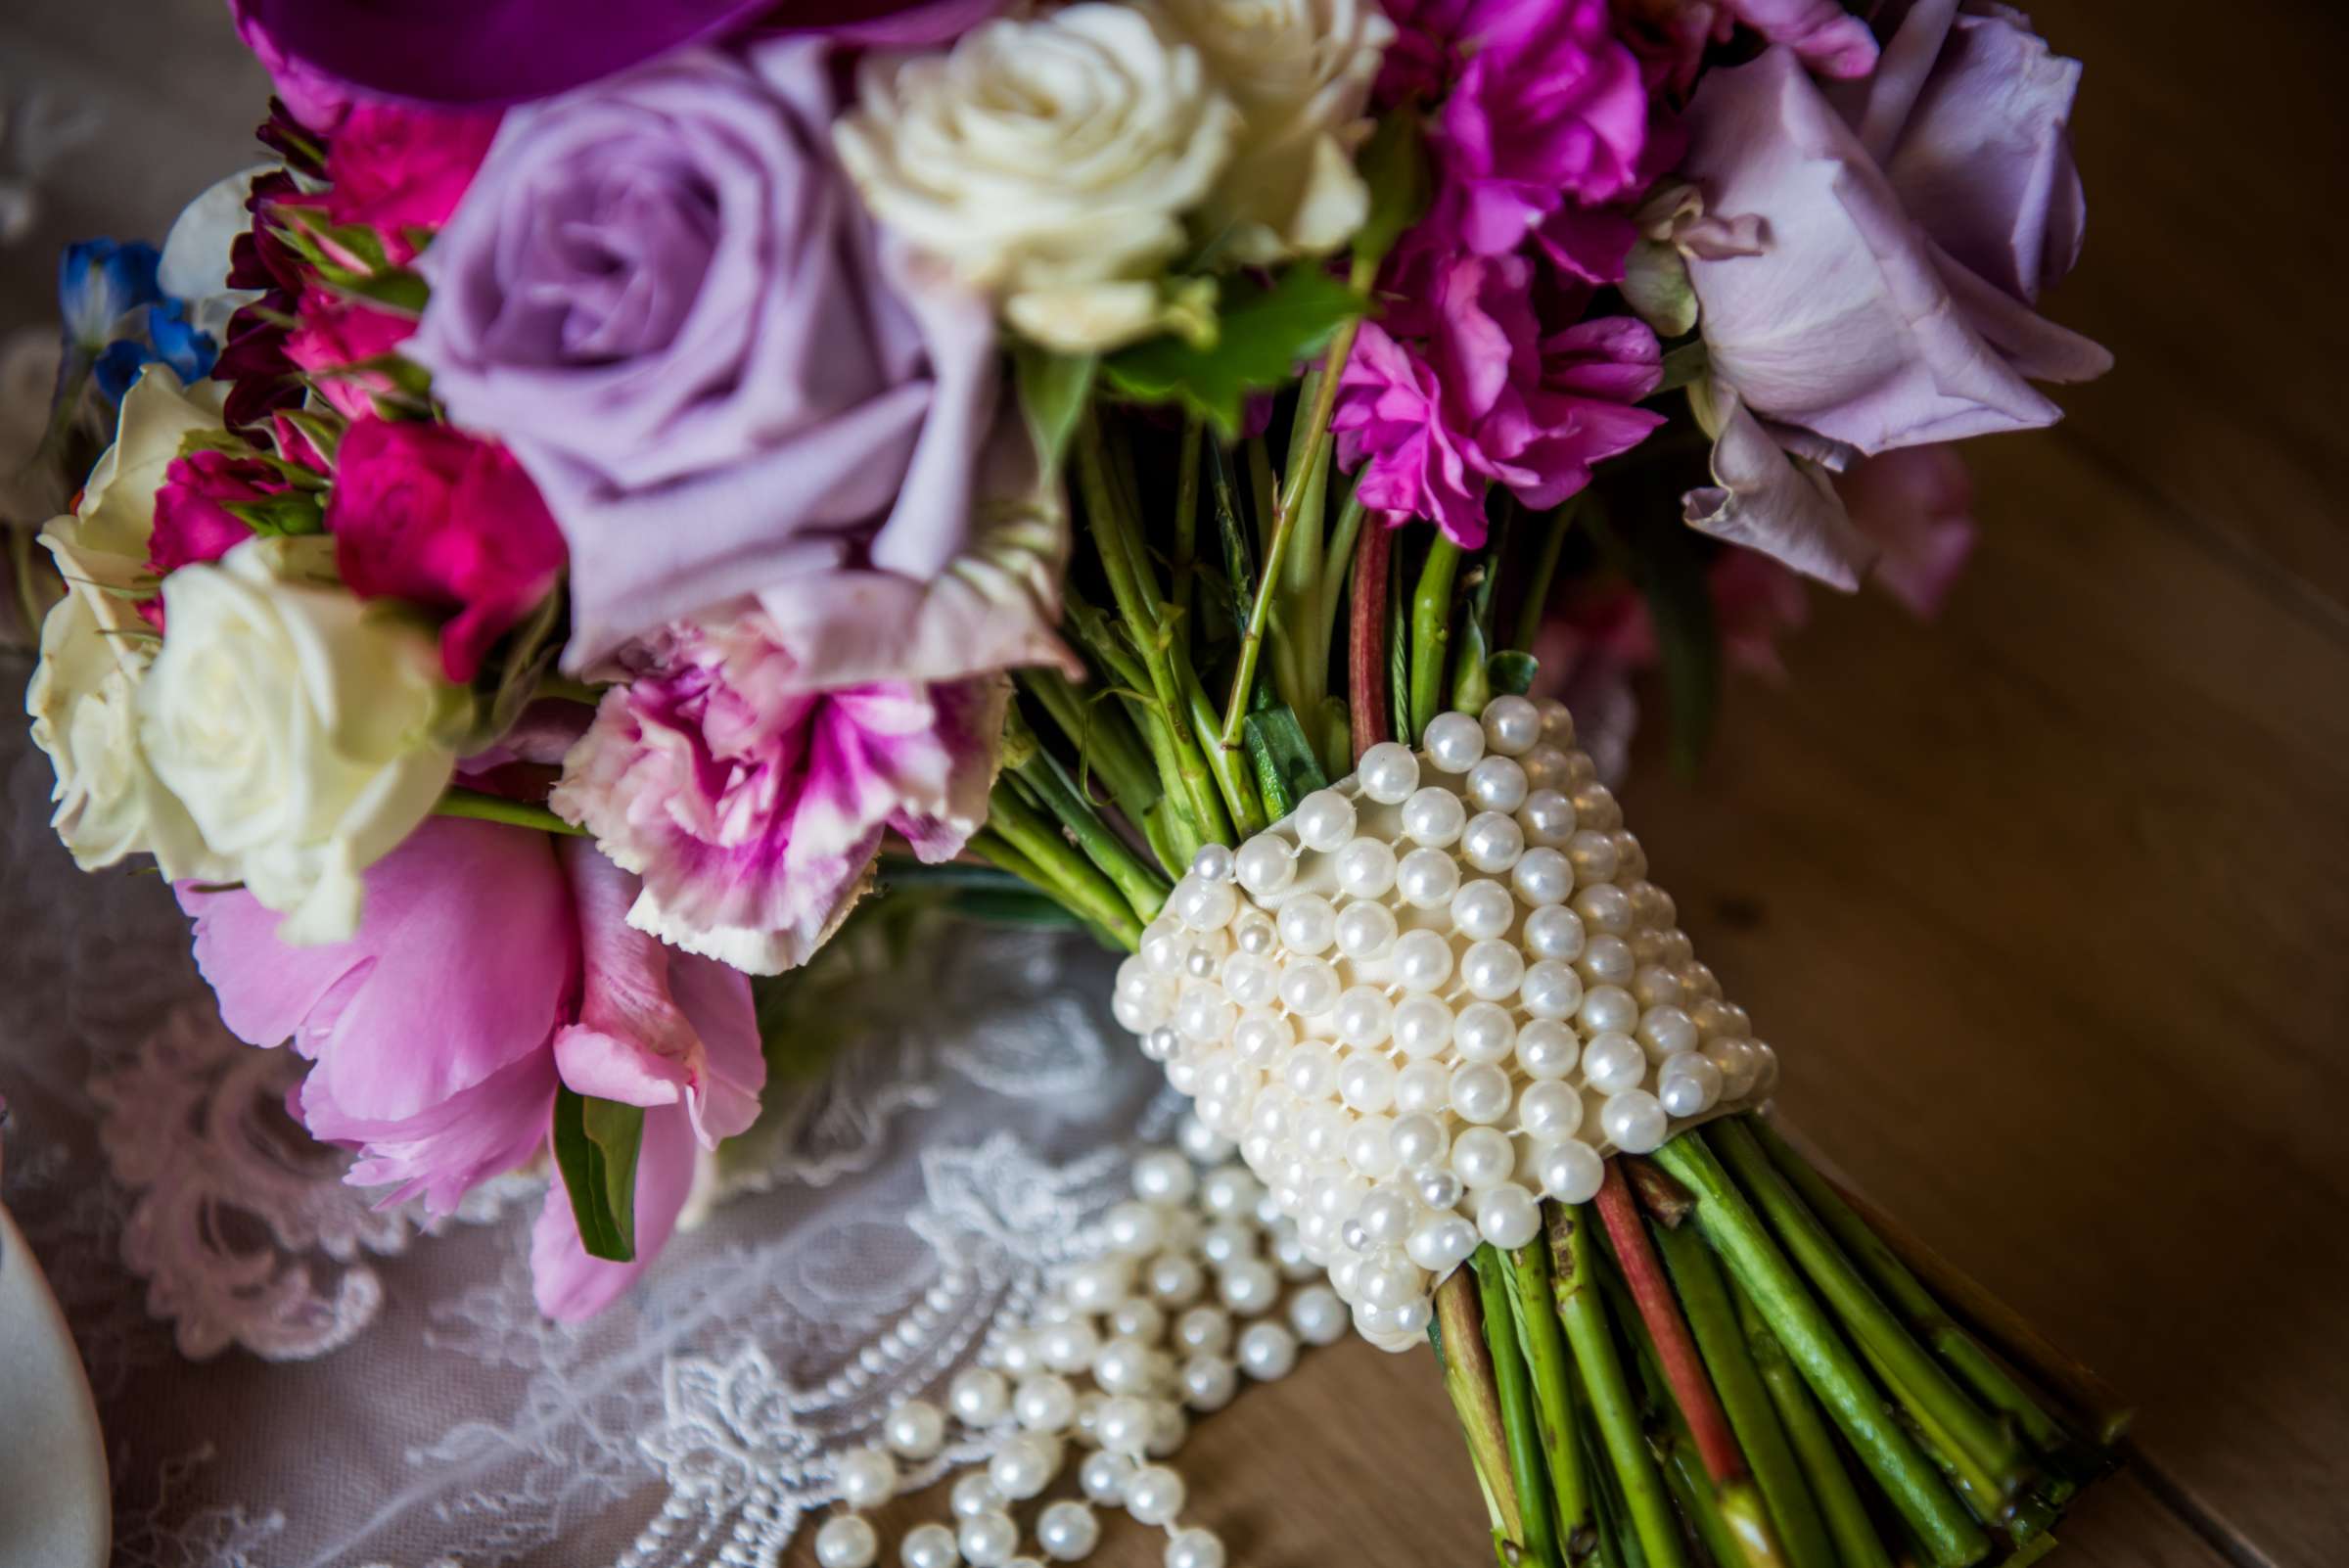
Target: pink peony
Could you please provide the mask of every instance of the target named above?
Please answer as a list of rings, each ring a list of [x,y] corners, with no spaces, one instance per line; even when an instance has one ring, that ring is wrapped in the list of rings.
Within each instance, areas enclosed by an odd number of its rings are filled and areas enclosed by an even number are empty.
[[[454,614],[441,632],[442,664],[449,680],[465,682],[475,677],[490,646],[551,591],[565,559],[562,538],[531,482],[506,450],[445,426],[419,422],[391,422],[369,416],[354,422],[339,444],[336,480],[325,522],[336,542],[338,567],[347,586],[363,597],[389,596]]]
[[[314,1136],[358,1147],[348,1179],[446,1214],[480,1181],[531,1161],[546,1146],[558,1077],[583,1070],[574,1088],[647,1106],[635,1195],[636,1261],[622,1265],[588,1258],[579,1243],[566,1192],[552,1189],[533,1237],[532,1264],[540,1309],[561,1319],[589,1316],[626,1288],[668,1238],[691,1182],[695,1149],[747,1126],[765,1073],[747,980],[717,965],[637,942],[620,921],[635,883],[585,845],[503,825],[436,817],[368,872],[364,918],[347,944],[290,948],[274,939],[276,917],[244,893],[178,892],[196,921],[195,953],[232,1032],[259,1046],[288,1042],[313,1064],[292,1104]]]
[[[1379,83],[1384,97],[1444,95],[1427,127],[1438,174],[1436,199],[1421,234],[1439,252],[1460,245],[1489,256],[1507,254],[1565,208],[1605,204],[1635,187],[1648,125],[1647,97],[1635,57],[1612,35],[1607,0],[1410,0],[1388,9],[1400,31]]]
[[[1634,405],[1657,388],[1661,354],[1652,331],[1631,317],[1601,317],[1542,337],[1530,294],[1532,263],[1521,256],[1490,258],[1466,254],[1432,266],[1413,305],[1398,308],[1385,325],[1365,322],[1345,373],[1333,429],[1340,433],[1339,459],[1348,470],[1368,464],[1360,484],[1363,503],[1393,524],[1411,517],[1433,520],[1454,542],[1473,549],[1485,540],[1484,491],[1488,482],[1502,484],[1530,508],[1551,508],[1588,484],[1592,463],[1632,448],[1661,422],[1661,416]]]
[[[809,692],[804,666],[762,611],[745,610],[733,618],[671,625],[630,655],[642,672],[605,695],[589,733],[571,751],[550,806],[590,830],[608,855],[644,876],[644,895],[628,917],[637,927],[753,972],[771,973],[802,963],[832,932],[862,891],[885,829],[902,834],[925,860],[950,859],[986,818],[1007,686],[998,675],[936,684],[886,681]]]
[[[363,224],[377,231],[393,262],[410,260],[420,249],[419,237],[444,225],[456,208],[487,152],[500,120],[497,114],[439,110],[364,101],[352,108],[335,132],[326,157],[329,187],[322,199],[327,217],[336,224]]]
[[[349,372],[354,367],[392,354],[416,330],[414,320],[313,286],[303,292],[295,324],[284,341],[284,353],[294,366],[310,374],[322,395],[335,409],[354,419],[374,412],[373,394],[390,389],[382,371]]]

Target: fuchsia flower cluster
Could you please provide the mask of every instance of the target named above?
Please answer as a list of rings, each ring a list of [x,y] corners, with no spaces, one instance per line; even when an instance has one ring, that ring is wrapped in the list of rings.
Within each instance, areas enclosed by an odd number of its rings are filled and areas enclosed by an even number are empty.
[[[541,1307],[569,1318],[610,1304],[676,1226],[702,1156],[755,1118],[765,1075],[748,979],[804,964],[871,886],[885,843],[929,862],[955,858],[989,818],[1013,668],[1076,664],[1058,638],[1067,511],[1014,388],[1012,347],[1149,345],[1246,280],[1220,260],[1204,199],[1248,212],[1282,266],[1338,269],[1326,237],[1372,208],[1354,157],[1382,117],[1424,156],[1426,206],[1383,255],[1335,395],[1336,459],[1378,520],[1481,550],[1499,508],[1556,509],[1680,412],[1711,444],[1683,519],[1732,545],[1709,566],[1717,621],[1735,661],[1765,670],[1804,604],[1796,572],[1848,587],[1869,573],[1921,614],[1939,604],[1973,536],[1957,439],[2056,418],[2038,383],[2095,376],[2106,357],[2034,308],[2078,256],[2084,208],[2065,129],[2079,72],[1994,0],[1894,0],[1872,27],[1831,0],[1405,0],[1313,14],[1332,33],[1256,80],[1216,82],[1174,10],[1113,0],[994,17],[991,0],[833,7],[827,28],[789,30],[762,0],[624,6],[584,28],[562,0],[231,0],[282,101],[262,136],[284,162],[250,182],[213,301],[227,327],[210,384],[149,383],[124,398],[122,437],[53,546],[95,595],[56,620],[90,680],[87,714],[35,731],[46,747],[116,746],[69,790],[102,865],[135,841],[157,725],[122,691],[186,644],[188,608],[277,652],[304,763],[334,784],[331,810],[298,778],[276,806],[306,834],[273,887],[326,888],[299,945],[181,801],[167,800],[173,874],[230,1028],[313,1064],[293,1104],[312,1133],[357,1151],[352,1178],[445,1213],[485,1178],[543,1159],[567,1094],[643,1108],[632,1263],[591,1256],[559,1178],[533,1241]],[[1597,687],[1655,656],[1645,613],[1622,586],[1578,594],[1544,648],[1551,679]],[[1024,141],[992,117],[1055,114],[1019,74],[1046,55],[1135,98]],[[972,231],[964,256],[876,220],[888,210]],[[249,780],[189,765],[217,823]],[[321,645],[338,628],[396,668],[353,669]],[[1017,346],[1018,304],[1072,316]],[[1070,29],[1040,56],[1015,35],[1060,17]]]

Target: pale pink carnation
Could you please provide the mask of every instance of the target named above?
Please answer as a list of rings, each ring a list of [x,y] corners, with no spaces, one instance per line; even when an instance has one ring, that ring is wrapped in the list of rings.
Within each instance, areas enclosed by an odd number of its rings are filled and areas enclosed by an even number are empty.
[[[863,890],[885,831],[897,831],[928,861],[951,858],[986,818],[1008,687],[998,674],[945,683],[884,681],[809,691],[806,669],[761,611],[747,610],[727,618],[673,624],[625,656],[638,673],[606,695],[586,735],[572,749],[550,805],[593,833],[608,854],[645,879],[629,922],[683,947],[757,973],[775,973],[804,962],[837,926]]]

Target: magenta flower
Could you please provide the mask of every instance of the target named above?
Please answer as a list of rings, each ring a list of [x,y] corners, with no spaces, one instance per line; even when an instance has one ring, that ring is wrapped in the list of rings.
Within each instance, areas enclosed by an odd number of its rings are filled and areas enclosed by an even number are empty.
[[[415,330],[415,320],[314,286],[303,291],[294,326],[286,335],[283,353],[294,366],[309,374],[326,401],[345,416],[357,418],[374,412],[374,394],[391,390],[389,378],[380,370],[355,371],[351,368],[392,354]]]
[[[1440,254],[1460,245],[1486,255],[1506,254],[1564,208],[1604,204],[1628,193],[1638,183],[1649,108],[1636,58],[1613,36],[1607,0],[1410,0],[1387,8],[1400,32],[1379,81],[1382,98],[1444,95],[1427,127],[1439,177],[1435,205],[1424,221],[1421,240]]]
[[[367,416],[352,425],[340,442],[336,477],[325,523],[335,540],[338,568],[346,585],[362,597],[392,597],[452,615],[441,630],[442,666],[449,680],[471,682],[495,640],[524,618],[552,589],[566,558],[561,537],[530,479],[506,450],[446,426]]]
[[[637,1261],[623,1265],[589,1259],[579,1245],[567,1193],[552,1189],[533,1237],[532,1262],[540,1309],[563,1319],[589,1316],[626,1288],[669,1236],[690,1185],[696,1150],[747,1126],[765,1074],[747,981],[722,966],[638,942],[621,920],[635,883],[583,844],[477,821],[436,817],[368,872],[363,922],[347,944],[290,948],[274,939],[276,917],[244,893],[178,892],[196,922],[195,952],[231,1031],[257,1046],[289,1042],[313,1065],[291,1104],[314,1136],[358,1147],[350,1182],[390,1188],[387,1203],[420,1196],[434,1213],[448,1213],[479,1182],[535,1159],[547,1142],[558,1076],[581,1071],[580,1090],[647,1105],[635,1198]]]
[[[645,879],[630,924],[756,974],[777,972],[804,962],[836,927],[864,888],[885,830],[902,834],[926,861],[951,858],[986,818],[1007,690],[999,675],[947,683],[881,682],[816,691],[806,687],[805,666],[763,611],[746,610],[730,619],[674,624],[635,652],[642,670],[626,685],[608,691],[586,735],[571,750],[550,806],[592,832],[605,853]]]
[[[251,526],[226,509],[232,505],[263,503],[286,492],[291,486],[264,462],[215,449],[200,448],[172,461],[156,495],[154,527],[149,541],[149,564],[159,578],[189,564],[214,561],[254,534]]]
[[[365,224],[381,237],[392,261],[401,263],[417,254],[420,240],[446,222],[471,184],[499,125],[496,114],[446,111],[370,102],[354,106],[336,129],[328,149],[326,170],[330,184],[321,201],[328,218],[336,224]]]
[[[1411,280],[1412,304],[1398,308],[1386,323],[1364,323],[1345,373],[1332,428],[1339,433],[1339,462],[1350,470],[1368,464],[1359,484],[1363,503],[1393,524],[1413,517],[1431,520],[1463,548],[1479,548],[1486,537],[1484,494],[1488,483],[1501,484],[1532,509],[1551,508],[1588,484],[1592,463],[1632,448],[1661,422],[1661,415],[1635,406],[1660,379],[1660,349],[1652,332],[1633,317],[1602,317],[1543,337],[1531,299],[1532,263],[1522,256],[1490,258],[1465,254]]]
[[[1696,81],[1707,46],[1730,39],[1741,24],[1769,43],[1787,45],[1816,73],[1847,79],[1866,76],[1875,67],[1879,49],[1867,23],[1837,0],[1614,0],[1620,33],[1641,61],[1648,83],[1681,96]]]

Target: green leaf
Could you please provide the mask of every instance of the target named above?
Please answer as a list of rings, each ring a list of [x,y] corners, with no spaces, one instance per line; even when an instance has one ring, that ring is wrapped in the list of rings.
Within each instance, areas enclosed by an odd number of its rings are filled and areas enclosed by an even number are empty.
[[[507,733],[536,694],[542,678],[552,670],[562,643],[557,634],[564,623],[565,596],[559,587],[549,591],[522,623],[510,634],[496,679],[481,707],[480,726],[468,738],[467,751],[484,750]]]
[[[633,1209],[636,1166],[643,1126],[643,1108],[581,1095],[558,1084],[552,1139],[554,1157],[573,1209],[583,1249],[590,1257],[621,1263],[632,1262],[635,1254]]]
[[[225,503],[223,509],[249,526],[257,534],[268,536],[297,536],[315,535],[323,532],[323,509],[314,493],[293,491],[255,501]]]
[[[1695,328],[1700,308],[1683,259],[1676,248],[1665,242],[1642,240],[1632,246],[1620,289],[1637,315],[1662,337],[1669,339],[1681,336]]]
[[[431,290],[422,275],[404,268],[363,274],[329,265],[321,267],[321,276],[337,292],[355,297],[397,313],[420,317],[429,300]]]
[[[1237,434],[1248,392],[1286,384],[1298,363],[1317,352],[1341,324],[1365,309],[1363,298],[1311,260],[1291,265],[1269,290],[1239,274],[1222,280],[1215,337],[1198,345],[1166,335],[1121,350],[1101,362],[1104,376],[1122,395],[1147,403],[1177,402],[1211,420],[1227,440]]]
[[[1387,114],[1359,157],[1359,169],[1370,192],[1367,213],[1352,244],[1355,256],[1374,262],[1387,256],[1403,234],[1418,221],[1428,206],[1432,182],[1417,112],[1406,106]]]
[[[1325,787],[1328,781],[1294,711],[1284,704],[1275,703],[1246,715],[1245,735],[1269,814],[1276,818],[1287,814],[1304,795]]]
[[[1538,661],[1531,653],[1515,650],[1504,650],[1493,655],[1488,662],[1488,675],[1493,693],[1524,696],[1531,691],[1538,669]]]
[[[1014,350],[1015,379],[1022,407],[1045,474],[1057,472],[1083,411],[1099,366],[1098,356],[1058,354],[1022,343]]]
[[[1696,383],[1709,372],[1709,354],[1701,339],[1683,344],[1665,352],[1661,366],[1661,379],[1656,390],[1658,394]]]

